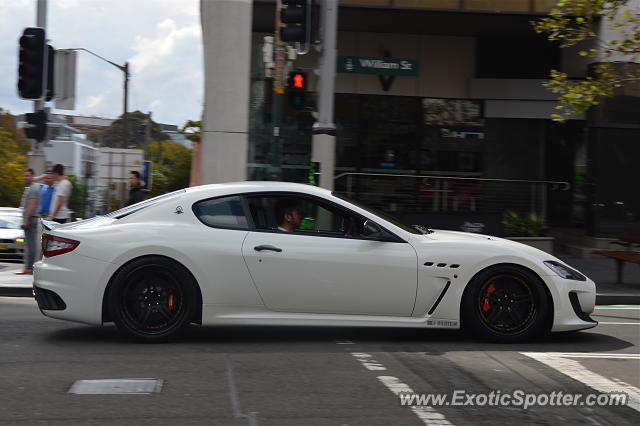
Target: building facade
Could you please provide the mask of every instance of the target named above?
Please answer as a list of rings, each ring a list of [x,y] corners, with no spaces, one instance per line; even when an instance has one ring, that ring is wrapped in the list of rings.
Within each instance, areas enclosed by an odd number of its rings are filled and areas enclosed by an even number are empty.
[[[544,213],[552,226],[585,228],[593,236],[614,236],[621,231],[640,228],[640,198],[627,190],[633,171],[630,158],[640,158],[640,114],[630,114],[628,108],[636,105],[638,93],[630,90],[593,112],[559,125],[548,119],[556,104],[554,95],[541,86],[552,68],[563,70],[573,78],[584,78],[589,71],[589,62],[573,49],[559,49],[534,32],[530,22],[548,13],[555,0],[346,0],[340,2],[338,22],[338,71],[335,88],[336,166],[333,172],[336,190],[347,192],[381,209],[415,220],[442,222],[451,215],[493,221],[507,208]],[[205,54],[206,74],[202,182],[269,178],[273,136],[272,79],[268,77],[263,52],[264,37],[274,33],[275,1],[202,1]],[[313,121],[313,93],[307,94],[304,106],[295,105],[286,98],[282,124],[279,128],[283,180],[304,182],[308,180]],[[319,60],[313,48],[310,54],[296,58],[290,69],[306,73],[312,93],[316,84],[314,72]],[[237,33],[231,46],[211,37],[226,30]],[[401,59],[411,65],[412,73],[394,71]],[[230,112],[234,114],[233,127],[219,120]],[[242,89],[229,94],[227,81],[238,86]],[[234,16],[226,26],[216,15]],[[238,160],[243,165],[247,175],[238,174]],[[229,49],[239,54],[227,63]],[[235,67],[232,76],[224,73],[231,64]],[[240,50],[248,43],[249,55]]]

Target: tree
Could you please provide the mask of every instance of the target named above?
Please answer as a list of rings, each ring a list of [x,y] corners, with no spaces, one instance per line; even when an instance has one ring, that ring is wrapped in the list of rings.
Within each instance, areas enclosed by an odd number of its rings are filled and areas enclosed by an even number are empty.
[[[154,141],[149,144],[149,154],[148,159],[153,162],[152,173],[152,190],[150,195],[154,196],[180,189],[189,186],[189,178],[191,163],[191,150],[174,141],[166,140],[168,141]]]
[[[181,130],[187,133],[187,139],[191,140],[193,144],[190,178],[189,186],[196,186],[200,184],[201,149],[202,125],[202,121],[197,121],[189,120],[184,125]]]
[[[0,206],[18,207],[24,188],[23,172],[27,165],[27,156],[29,146],[22,130],[17,129],[15,122],[15,117],[11,114],[0,111],[0,174],[2,181],[0,188]]]
[[[558,70],[551,70],[551,80],[544,85],[559,96],[558,114],[551,114],[554,121],[562,121],[593,106],[599,105],[603,98],[613,97],[619,88],[634,83],[640,83],[640,65],[632,63],[640,56],[640,8],[633,9],[628,7],[638,0],[559,0],[548,16],[532,23],[536,32],[540,34],[545,34],[550,41],[559,43],[560,48],[575,46],[582,47],[590,41],[595,43],[594,47],[588,46],[579,51],[579,55],[595,59],[589,76],[582,80],[573,80],[565,73]],[[606,41],[600,40],[593,27],[602,19],[608,22],[609,28],[620,37]]]
[[[165,140],[169,139],[167,135],[162,132],[158,124],[151,120],[148,115],[138,111],[127,113],[128,125],[128,132],[129,136],[128,141],[129,146],[142,147],[147,141],[146,137],[149,136],[149,140]],[[124,123],[122,117],[120,117],[98,135],[92,136],[97,138],[96,142],[100,142],[101,146],[114,147],[122,147],[123,141],[123,129]],[[147,132],[147,126],[150,122],[150,128]]]

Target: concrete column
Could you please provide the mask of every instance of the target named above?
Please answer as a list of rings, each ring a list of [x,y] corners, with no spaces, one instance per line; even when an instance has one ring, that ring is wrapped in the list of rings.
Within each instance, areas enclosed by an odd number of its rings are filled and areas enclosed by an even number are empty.
[[[203,37],[205,80],[200,173],[200,184],[247,180],[247,158],[248,136],[252,21],[252,0],[200,0]]]

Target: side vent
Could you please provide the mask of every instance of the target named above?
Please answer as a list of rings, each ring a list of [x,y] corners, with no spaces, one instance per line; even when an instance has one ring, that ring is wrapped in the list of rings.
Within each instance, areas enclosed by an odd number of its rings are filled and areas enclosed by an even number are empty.
[[[451,282],[449,281],[448,280],[445,286],[440,294],[434,304],[428,312],[428,315],[431,315],[435,310],[443,298],[445,294],[450,286]]]
[[[434,262],[426,262],[425,261],[424,266],[433,266]]]
[[[437,264],[437,267],[444,267],[448,264],[444,263],[441,263]]]
[[[458,264],[454,264],[450,265],[450,268],[457,269],[455,268],[459,268],[460,265]]]

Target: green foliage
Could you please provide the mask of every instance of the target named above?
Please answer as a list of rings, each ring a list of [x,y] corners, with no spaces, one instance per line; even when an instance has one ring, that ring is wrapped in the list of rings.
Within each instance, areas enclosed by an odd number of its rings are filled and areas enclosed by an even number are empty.
[[[86,192],[86,188],[85,184],[79,181],[77,177],[73,175],[69,175],[68,178],[72,185],[72,191],[71,196],[67,204],[69,209],[73,211],[76,217],[84,217],[85,212]]]
[[[506,236],[517,237],[536,237],[543,236],[544,232],[547,228],[544,216],[533,213],[529,213],[528,215],[520,214],[514,211],[509,210],[504,213],[502,219],[502,223],[504,230]]]
[[[148,133],[150,140],[163,140],[170,139],[160,129],[157,123],[152,120],[148,120],[148,115],[138,111],[127,113],[128,125],[128,142],[129,146],[143,147],[146,141],[147,129],[146,129],[148,121],[150,124],[150,128]],[[123,147],[123,131],[124,124],[122,116],[112,123],[112,125],[103,130],[100,134],[91,136],[103,146],[112,147]]]
[[[24,183],[23,174],[24,170],[27,166],[27,160],[28,144],[22,131],[17,129],[15,123],[15,119],[11,114],[5,113],[0,113],[0,176],[2,176],[2,183],[0,186],[0,206],[16,207],[20,204],[21,196],[24,190]]]
[[[149,144],[149,153],[147,158],[153,162],[152,171],[152,190],[150,195],[155,196],[183,188],[188,187],[189,183],[191,162],[191,150],[174,141],[154,141]]]
[[[551,116],[554,121],[563,121],[574,115],[600,103],[603,98],[614,96],[617,89],[629,84],[640,82],[640,67],[624,66],[625,61],[632,61],[631,57],[640,53],[640,10],[625,9],[627,0],[560,0],[547,17],[531,23],[538,34],[545,34],[550,41],[558,43],[561,48],[570,47],[592,39],[599,43],[598,47],[581,50],[577,53],[581,56],[596,58],[597,64],[593,67],[591,75],[584,80],[572,80],[564,73],[553,69],[550,74],[551,80],[544,85],[554,93],[558,94],[559,105],[555,108],[559,111]],[[611,29],[616,31],[620,35],[620,39],[609,40],[606,44],[598,39],[593,26],[602,18],[609,20]]]
[[[184,125],[181,130],[188,133],[187,138],[193,142],[201,142],[201,132],[202,122],[198,121],[188,120]]]

